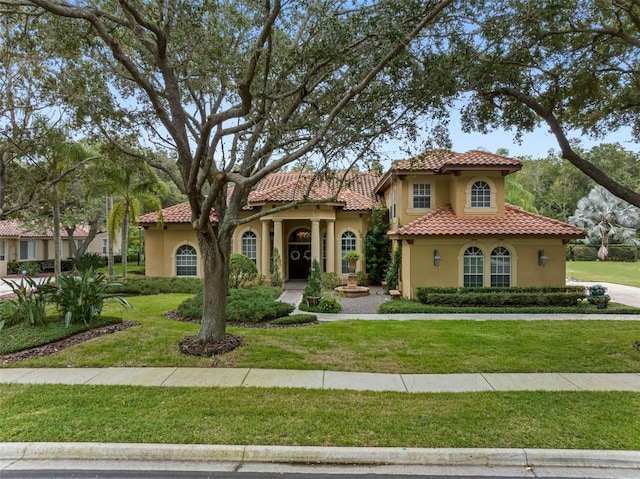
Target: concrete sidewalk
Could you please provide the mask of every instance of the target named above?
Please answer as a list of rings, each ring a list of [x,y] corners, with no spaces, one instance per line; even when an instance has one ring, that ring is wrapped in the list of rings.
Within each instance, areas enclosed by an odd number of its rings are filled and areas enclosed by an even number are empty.
[[[162,386],[167,387],[255,387],[300,388],[327,390],[390,391],[412,393],[501,391],[628,391],[640,392],[640,373],[481,373],[459,374],[395,374],[308,370],[285,370],[245,368],[112,368],[20,368],[0,369],[0,383],[40,384],[108,385]]]

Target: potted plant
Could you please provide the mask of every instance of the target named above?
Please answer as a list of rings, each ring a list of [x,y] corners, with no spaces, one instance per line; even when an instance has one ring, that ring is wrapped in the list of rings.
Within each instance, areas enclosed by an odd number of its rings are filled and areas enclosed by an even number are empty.
[[[610,296],[606,294],[605,295],[607,288],[599,284],[593,285],[588,288],[590,294],[587,298],[588,302],[597,306],[598,309],[606,309],[607,305],[610,300]]]
[[[346,252],[343,258],[348,264],[348,271],[351,273],[355,273],[356,268],[356,264],[358,260],[362,259],[362,254],[354,249],[350,251]]]

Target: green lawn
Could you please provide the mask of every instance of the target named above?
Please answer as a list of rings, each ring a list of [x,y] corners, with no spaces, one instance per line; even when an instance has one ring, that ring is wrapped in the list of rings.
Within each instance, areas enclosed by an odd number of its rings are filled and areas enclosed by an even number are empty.
[[[14,363],[11,367],[93,367],[126,366],[253,367],[403,373],[531,372],[640,372],[640,353],[632,344],[640,339],[640,321],[501,321],[343,321],[291,329],[229,328],[229,332],[244,338],[244,346],[220,357],[200,358],[182,355],[176,346],[180,338],[197,333],[199,325],[165,319],[164,314],[188,296],[175,294],[128,298],[135,309],[119,311],[123,318],[140,322],[141,326],[104,336],[67,349],[55,355]],[[0,332],[0,340],[10,332],[10,328]],[[113,315],[118,311],[111,305],[108,313]]]
[[[569,261],[566,264],[566,276],[580,281],[591,282],[608,282],[633,286],[640,287],[640,262],[631,263],[625,262],[617,262],[583,261],[579,262]]]
[[[3,385],[0,397],[0,441],[51,441],[240,444],[399,447],[455,447],[610,449],[639,450],[640,442],[636,420],[640,409],[640,394],[620,392],[492,392],[457,394],[421,394],[283,389],[237,388],[182,388],[39,385]]]

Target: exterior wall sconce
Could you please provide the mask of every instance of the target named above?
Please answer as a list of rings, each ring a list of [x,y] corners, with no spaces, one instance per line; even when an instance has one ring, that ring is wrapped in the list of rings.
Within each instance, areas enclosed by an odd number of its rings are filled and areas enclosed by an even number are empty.
[[[544,250],[538,250],[538,265],[541,266],[545,266],[548,260],[548,258],[546,255]]]
[[[437,249],[435,249],[434,252],[434,256],[433,261],[435,266],[439,266],[441,259],[441,257]]]

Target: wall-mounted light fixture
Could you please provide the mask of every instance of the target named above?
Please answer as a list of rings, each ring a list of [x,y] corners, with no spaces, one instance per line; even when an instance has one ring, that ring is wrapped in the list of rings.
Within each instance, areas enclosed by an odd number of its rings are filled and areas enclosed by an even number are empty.
[[[541,266],[545,266],[548,260],[548,258],[546,255],[544,250],[538,250],[538,265]]]
[[[435,249],[434,252],[434,256],[433,261],[435,266],[439,266],[441,259],[441,257],[437,249]]]

